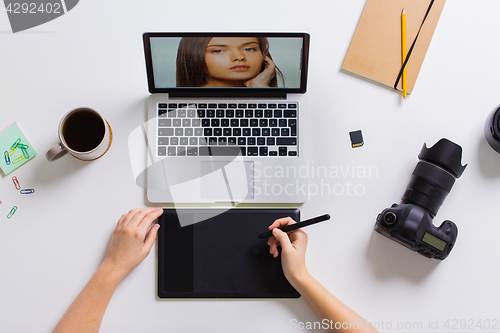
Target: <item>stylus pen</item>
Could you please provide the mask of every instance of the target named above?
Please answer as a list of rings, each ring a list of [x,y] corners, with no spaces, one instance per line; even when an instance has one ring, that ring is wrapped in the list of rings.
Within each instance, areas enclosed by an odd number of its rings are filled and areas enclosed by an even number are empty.
[[[280,228],[278,228],[284,232],[288,232],[291,231],[311,225],[331,219],[329,214],[325,214],[320,216],[303,221],[302,222],[289,225]],[[260,238],[268,238],[273,236],[272,231],[273,230],[270,230],[263,233],[258,236]]]

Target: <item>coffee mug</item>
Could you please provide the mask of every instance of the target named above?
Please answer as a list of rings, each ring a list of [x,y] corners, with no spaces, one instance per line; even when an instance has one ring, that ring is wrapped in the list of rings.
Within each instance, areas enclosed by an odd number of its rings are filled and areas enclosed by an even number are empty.
[[[88,161],[98,159],[108,151],[112,141],[112,131],[108,122],[96,111],[90,108],[85,107],[81,107],[72,110],[65,114],[59,124],[58,133],[60,142],[47,151],[46,158],[50,161],[54,161],[69,153],[76,158],[81,160]]]

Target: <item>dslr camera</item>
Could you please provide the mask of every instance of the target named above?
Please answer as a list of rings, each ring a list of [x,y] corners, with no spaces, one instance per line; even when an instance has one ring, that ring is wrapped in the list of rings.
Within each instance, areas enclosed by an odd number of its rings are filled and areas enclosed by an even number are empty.
[[[394,204],[389,208],[383,210],[376,218],[375,229],[379,233],[424,256],[442,260],[448,256],[454,245],[458,234],[458,228],[454,222],[446,220],[438,227],[434,226],[432,221],[451,189],[456,179],[461,176],[467,165],[461,166],[462,147],[444,138],[428,149],[425,143],[418,156],[419,160],[414,170],[400,204]]]

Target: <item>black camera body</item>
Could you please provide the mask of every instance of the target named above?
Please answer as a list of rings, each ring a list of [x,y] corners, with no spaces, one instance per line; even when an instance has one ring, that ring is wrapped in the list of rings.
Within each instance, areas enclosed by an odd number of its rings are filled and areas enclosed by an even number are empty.
[[[425,144],[418,156],[420,160],[417,164],[402,199],[401,204],[394,204],[380,213],[377,217],[374,229],[381,234],[426,257],[443,260],[448,256],[456,241],[458,234],[458,228],[452,221],[446,220],[438,227],[434,226],[432,221],[451,189],[456,179],[461,176],[466,166],[461,166],[462,148],[454,143],[446,139],[442,139],[431,148],[427,148]]]
[[[445,220],[438,228],[433,225],[431,216],[422,208],[418,206],[410,204],[393,204],[390,208],[386,209],[377,216],[377,221],[374,229],[381,234],[397,242],[406,247],[427,257],[441,260],[446,258],[450,252],[458,236],[458,227],[451,221]]]

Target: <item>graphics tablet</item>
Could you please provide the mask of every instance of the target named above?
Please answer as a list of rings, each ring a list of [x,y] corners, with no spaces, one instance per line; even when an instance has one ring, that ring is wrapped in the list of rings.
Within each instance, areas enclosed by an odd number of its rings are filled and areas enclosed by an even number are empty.
[[[228,211],[208,209],[185,210],[165,209],[158,222],[161,226],[158,233],[157,297],[161,299],[182,298],[297,298],[301,295],[290,285],[283,274],[280,255],[275,259],[269,252],[268,240],[258,238],[276,219],[290,216],[296,221],[300,221],[300,213],[298,209],[233,209]],[[201,221],[205,215],[207,219],[197,223],[181,227],[178,213],[184,222],[187,216],[192,217],[193,221]]]

